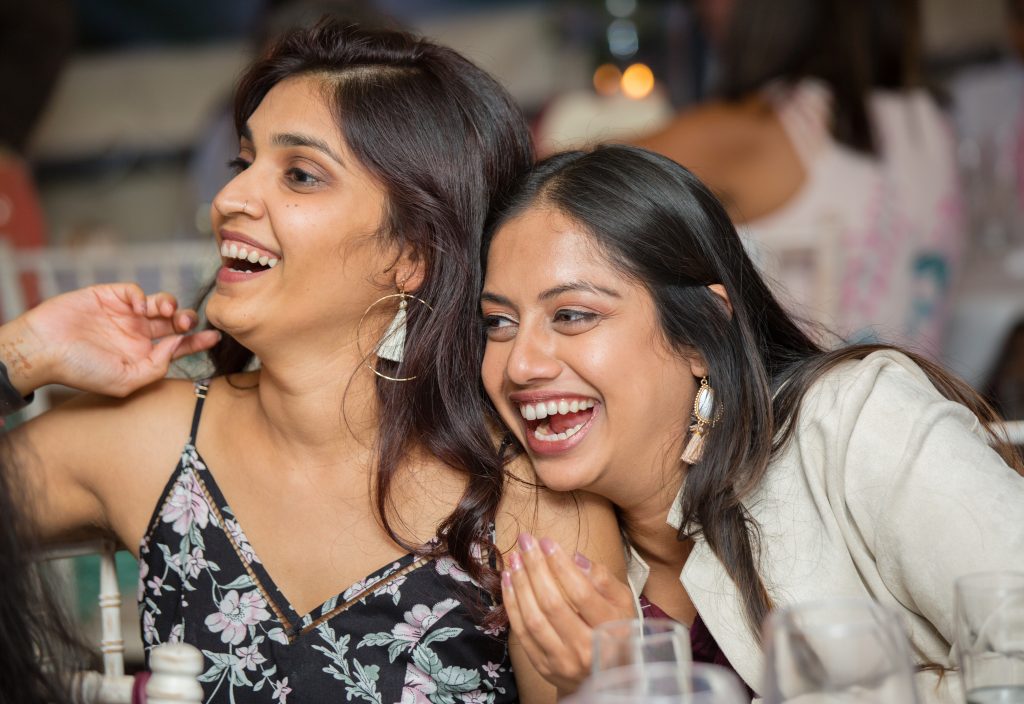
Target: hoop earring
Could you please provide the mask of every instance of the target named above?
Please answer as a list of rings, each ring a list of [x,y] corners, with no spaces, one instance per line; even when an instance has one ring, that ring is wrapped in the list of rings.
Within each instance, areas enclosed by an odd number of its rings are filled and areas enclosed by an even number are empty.
[[[377,358],[395,362],[400,364],[404,359],[404,350],[407,333],[407,300],[413,299],[433,312],[432,306],[422,299],[399,289],[399,293],[389,294],[381,297],[372,303],[364,312],[359,322],[359,328],[371,310],[383,301],[394,298],[400,298],[399,308],[387,329],[375,347],[374,352]],[[393,377],[383,374],[368,362],[364,362],[365,366],[377,376],[388,381],[401,382],[413,380],[416,376],[402,377]]]
[[[721,406],[716,408],[714,389],[709,385],[708,377],[704,375],[694,400],[693,411],[694,421],[690,428],[690,437],[680,457],[681,461],[685,462],[691,465],[698,463],[701,459],[703,454],[705,436],[707,429],[714,426],[722,415]]]

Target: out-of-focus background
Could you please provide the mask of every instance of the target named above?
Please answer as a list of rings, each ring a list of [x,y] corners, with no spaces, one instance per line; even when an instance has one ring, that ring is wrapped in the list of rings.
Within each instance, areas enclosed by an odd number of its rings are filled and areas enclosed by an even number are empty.
[[[147,289],[170,288],[189,301],[216,263],[209,218],[210,200],[227,179],[237,145],[229,115],[232,86],[246,62],[281,31],[328,13],[377,26],[408,28],[458,49],[503,81],[529,118],[540,154],[602,140],[631,141],[656,149],[692,168],[722,195],[751,253],[795,312],[852,340],[896,340],[947,364],[988,395],[1009,418],[1024,417],[1024,0],[564,0],[541,2],[506,0],[174,0],[1,0],[0,22],[0,313],[8,319],[41,297],[95,280],[138,279]],[[75,567],[85,585],[96,566]]]

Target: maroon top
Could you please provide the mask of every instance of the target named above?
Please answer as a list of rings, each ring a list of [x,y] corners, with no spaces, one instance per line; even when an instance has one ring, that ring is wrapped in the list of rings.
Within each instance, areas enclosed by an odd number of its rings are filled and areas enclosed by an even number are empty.
[[[693,623],[689,628],[692,659],[695,662],[714,664],[726,668],[735,674],[749,695],[753,698],[755,694],[737,673],[702,620],[699,613],[695,617]],[[639,600],[644,616],[648,618],[659,618],[675,620],[641,593]]]

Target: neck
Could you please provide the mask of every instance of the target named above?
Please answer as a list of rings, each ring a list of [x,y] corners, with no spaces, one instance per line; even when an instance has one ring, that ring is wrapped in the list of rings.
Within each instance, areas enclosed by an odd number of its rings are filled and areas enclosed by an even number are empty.
[[[286,456],[302,457],[316,464],[337,462],[338,458],[362,455],[372,448],[376,440],[379,423],[379,413],[373,373],[362,364],[363,358],[354,345],[339,345],[319,355],[315,347],[298,345],[276,345],[259,356],[261,364],[256,391],[259,413],[264,422],[263,434]]]
[[[675,501],[683,480],[683,474],[677,465],[662,473],[656,472],[649,473],[652,480],[643,485],[633,484],[624,488],[617,496],[606,496],[618,507],[620,519],[631,544],[650,565],[658,564],[681,568],[687,553],[681,550],[677,530],[666,522],[668,514]]]

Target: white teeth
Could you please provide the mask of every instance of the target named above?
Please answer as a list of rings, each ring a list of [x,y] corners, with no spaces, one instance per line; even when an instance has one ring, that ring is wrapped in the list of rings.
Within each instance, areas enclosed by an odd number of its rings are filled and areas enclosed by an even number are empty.
[[[266,266],[269,260],[269,256],[263,255],[265,256],[261,256],[258,260],[259,264],[263,266]]]
[[[276,258],[271,257],[268,261],[267,265],[271,268],[275,267],[277,264],[279,260]]]
[[[246,260],[248,256],[248,250],[244,247],[239,247],[236,257],[241,260]]]
[[[220,251],[222,257],[230,257],[230,247],[227,242],[223,242],[221,246]]]
[[[553,442],[567,439],[573,436],[581,430],[585,423],[581,423],[562,432],[554,434],[549,434],[543,433],[541,427],[536,428],[534,431],[534,435],[536,439],[546,442]]]
[[[259,260],[260,256],[260,252],[254,250],[249,253],[247,258],[250,263],[255,263]]]
[[[237,258],[239,250],[237,244],[231,243],[229,249],[228,256],[232,258]]]
[[[592,400],[585,400],[575,399],[571,402],[565,400],[542,402],[531,404],[521,404],[519,408],[521,416],[527,420],[541,420],[550,416],[574,413],[592,408],[596,403]]]

